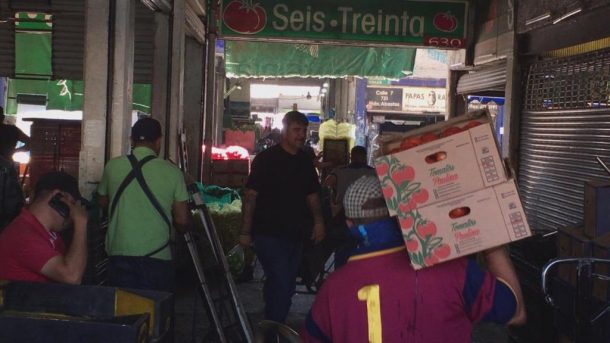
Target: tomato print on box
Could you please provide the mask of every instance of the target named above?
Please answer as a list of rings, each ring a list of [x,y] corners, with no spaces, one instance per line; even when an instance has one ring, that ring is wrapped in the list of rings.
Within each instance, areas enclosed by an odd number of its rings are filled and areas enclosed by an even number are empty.
[[[415,172],[413,168],[402,163],[392,155],[380,157],[376,162],[376,171],[380,180],[387,206],[391,215],[397,215],[412,265],[417,269],[436,264],[448,258],[451,254],[451,247],[443,242],[443,238],[437,236],[437,228],[434,222],[423,217],[417,209],[418,204],[422,204],[429,200],[428,190],[422,187],[420,182],[414,182]]]

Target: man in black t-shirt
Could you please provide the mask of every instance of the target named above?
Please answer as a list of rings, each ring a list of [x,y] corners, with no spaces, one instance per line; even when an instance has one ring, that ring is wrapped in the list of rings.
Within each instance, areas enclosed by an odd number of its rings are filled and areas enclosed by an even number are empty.
[[[293,110],[284,116],[281,142],[257,155],[252,164],[243,200],[243,220],[239,243],[243,246],[249,246],[253,241],[256,254],[263,267],[266,277],[263,292],[265,304],[265,319],[272,320],[280,323],[284,322],[291,306],[291,299],[296,287],[296,279],[301,258],[303,241],[309,229],[313,227],[310,239],[317,243],[323,239],[325,233],[324,224],[318,192],[320,187],[317,175],[311,159],[302,149],[305,143],[308,121],[304,114]]]

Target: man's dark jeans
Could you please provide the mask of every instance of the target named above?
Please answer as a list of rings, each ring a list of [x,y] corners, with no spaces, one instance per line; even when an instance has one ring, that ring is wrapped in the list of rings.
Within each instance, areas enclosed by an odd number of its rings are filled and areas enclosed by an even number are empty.
[[[110,286],[119,287],[162,291],[174,293],[175,273],[173,263],[174,262],[147,257],[127,256],[111,256],[109,259],[108,280]]]
[[[254,237],[254,249],[265,273],[265,279],[263,291],[263,295],[265,303],[265,319],[272,320],[280,323],[284,323],[290,309],[292,303],[291,299],[295,292],[296,286],[296,276],[297,278],[302,252],[302,243],[298,240],[293,240],[283,239],[271,236],[259,235]]]

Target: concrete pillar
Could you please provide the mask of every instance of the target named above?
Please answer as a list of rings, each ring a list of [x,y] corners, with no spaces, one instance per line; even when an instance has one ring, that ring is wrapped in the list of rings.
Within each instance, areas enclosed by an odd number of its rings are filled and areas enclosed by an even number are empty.
[[[356,123],[355,112],[356,114],[356,81],[354,77],[348,77],[346,80],[346,96],[347,96],[346,100],[347,120],[351,123]]]
[[[334,97],[334,102],[336,113],[336,120],[339,121],[344,120],[348,120],[350,112],[353,115],[355,107],[355,83],[350,81],[344,77],[343,79],[336,79],[334,83],[335,88],[333,93]],[[350,102],[352,103],[350,106]]]
[[[519,140],[521,109],[522,90],[521,85],[521,67],[519,57],[519,47],[516,29],[514,29],[517,16],[517,9],[511,5],[508,10],[512,12],[511,21],[508,27],[513,28],[511,46],[511,53],[507,54],[506,69],[507,76],[505,92],[505,108],[503,124],[502,149],[502,157],[510,159],[511,165],[515,172],[519,169]]]
[[[464,106],[459,106],[462,95],[457,94],[457,86],[459,78],[464,74],[459,71],[449,70],[446,86],[447,91],[446,112],[445,118],[449,118],[449,116],[457,116],[463,114],[465,110]]]
[[[114,34],[114,42],[112,80],[112,97],[110,135],[110,157],[114,157],[123,155],[129,152],[130,144],[129,140],[132,117],[132,96],[134,53],[135,19],[135,1],[116,1],[114,12],[115,23]]]
[[[505,92],[505,103],[503,123],[502,150],[502,157],[511,159],[511,166],[518,170],[519,156],[518,152],[519,144],[519,137],[520,115],[522,92],[520,74],[521,68],[519,64],[517,45],[514,45],[513,53],[507,56],[507,80]]]
[[[206,148],[203,155],[201,180],[205,183],[209,183],[211,179],[211,148],[214,142],[214,113],[217,107],[216,102],[217,93],[216,86],[216,59],[215,55],[216,33],[216,21],[211,21],[208,30],[208,39],[206,43],[206,67],[205,71],[206,75],[206,85],[204,102],[205,104],[204,129],[204,144]],[[214,18],[218,10],[216,2],[213,2],[208,15]]]
[[[222,143],[223,139],[223,125],[224,105],[225,75],[224,68],[220,65],[222,65],[221,58],[217,57],[216,70],[217,75],[216,80],[215,94],[216,98],[215,106],[216,108],[214,115],[214,123],[213,144],[218,145]],[[249,98],[247,101],[249,102]]]
[[[167,136],[169,139],[167,157],[171,160],[177,163],[179,161],[178,152],[178,133],[183,127],[184,73],[185,41],[185,15],[186,7],[185,0],[174,0],[173,5],[171,57],[170,75],[170,104],[168,132]]]
[[[82,194],[88,198],[96,188],[102,176],[105,160],[106,123],[108,92],[108,50],[109,4],[108,0],[86,0],[85,7],[85,24],[84,73],[83,77],[84,83],[84,95],[79,172],[79,187]]]
[[[203,126],[202,120],[203,98],[203,86],[204,50],[204,46],[194,39],[187,37],[185,47],[185,60],[190,62],[185,64],[184,83],[185,81],[184,94],[184,126],[187,137],[188,158],[189,166],[188,174],[195,179],[199,179],[199,169],[201,146]]]
[[[169,16],[162,12],[155,12],[155,19],[154,46],[153,69],[152,92],[152,117],[160,122],[162,126],[165,130],[164,135],[165,142],[162,144],[160,156],[167,157],[166,154],[168,148],[169,136],[167,130],[168,104],[168,92],[169,46]]]

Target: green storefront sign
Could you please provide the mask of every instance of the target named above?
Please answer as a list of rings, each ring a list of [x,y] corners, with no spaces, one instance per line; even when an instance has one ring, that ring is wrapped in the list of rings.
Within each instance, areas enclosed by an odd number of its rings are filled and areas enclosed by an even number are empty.
[[[440,47],[451,48],[462,48],[466,45],[468,4],[466,1],[419,1],[393,0],[389,1],[361,0],[312,0],[308,1],[290,0],[222,0],[221,19],[221,37],[228,39],[268,40],[289,41],[310,41],[363,44],[381,44]]]

